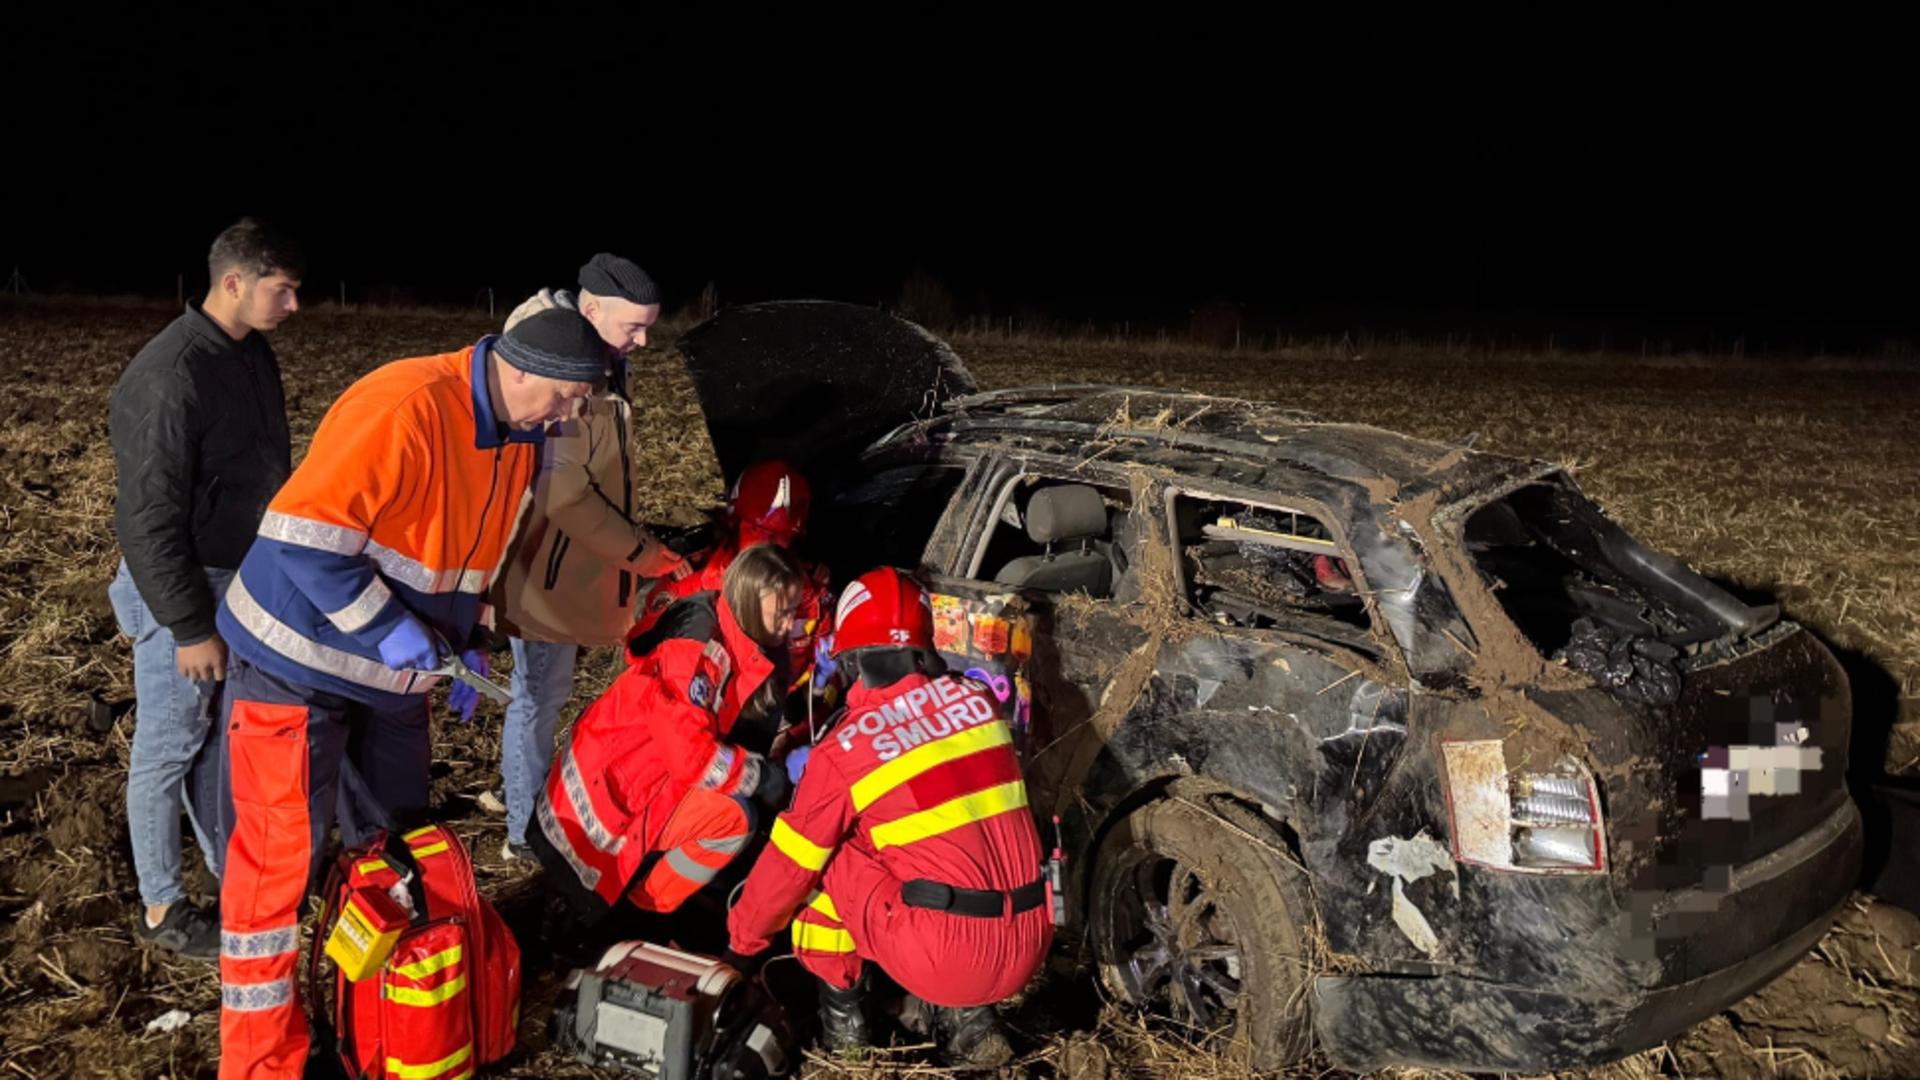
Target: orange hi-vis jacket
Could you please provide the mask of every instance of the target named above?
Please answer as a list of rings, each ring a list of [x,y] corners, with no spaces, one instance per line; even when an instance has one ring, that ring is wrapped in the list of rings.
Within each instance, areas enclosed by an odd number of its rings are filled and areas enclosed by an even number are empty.
[[[325,415],[301,464],[274,499],[217,615],[217,626],[233,654],[284,680],[373,705],[390,705],[428,690],[438,679],[386,667],[377,645],[409,611],[459,649],[477,623],[491,620],[483,601],[526,500],[542,433],[512,431],[495,416],[486,376],[492,337],[466,350],[387,363],[350,386]]]
[[[936,1004],[970,1004],[1002,997],[1030,977],[1050,944],[1052,927],[1046,905],[1000,919],[977,919],[901,906],[901,885],[919,879],[960,889],[1006,891],[1032,886],[1041,874],[1042,853],[1011,735],[990,694],[968,679],[912,675],[878,691],[855,683],[843,715],[815,744],[790,808],[781,814],[728,919],[732,948],[745,955],[758,954],[791,918],[796,953],[803,961],[842,952],[876,959],[902,986]]]
[[[630,644],[630,665],[576,721],[566,746],[557,757],[534,813],[539,830],[571,870],[576,882],[560,881],[562,889],[589,910],[602,910],[617,903],[688,791],[699,787],[722,795],[749,797],[759,784],[761,769],[779,767],[726,741],[741,711],[774,671],[774,665],[744,631],[718,593],[699,593],[670,607],[651,631]]]

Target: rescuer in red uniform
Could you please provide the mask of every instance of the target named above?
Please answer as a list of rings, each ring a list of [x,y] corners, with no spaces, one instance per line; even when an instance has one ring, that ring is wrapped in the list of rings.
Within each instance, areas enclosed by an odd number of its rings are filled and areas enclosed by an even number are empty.
[[[650,631],[629,641],[629,668],[579,717],[536,805],[530,845],[550,876],[582,915],[598,919],[625,897],[644,911],[669,913],[716,876],[749,842],[756,805],[771,812],[784,806],[792,787],[782,766],[738,745],[743,716],[759,724],[777,716],[787,695],[774,672],[804,586],[801,572],[785,550],[763,543],[734,557],[716,592],[698,592],[668,608]]]
[[[933,646],[930,608],[922,589],[895,570],[882,568],[858,578],[841,594],[830,651],[851,682],[845,709],[826,725],[804,762],[793,806],[775,819],[769,847],[754,866],[729,917],[732,961],[750,963],[790,921],[795,957],[822,981],[822,1017],[826,1041],[835,1050],[853,1050],[871,1039],[861,1006],[863,962],[873,960],[902,987],[936,1007],[936,1023],[950,1057],[970,1066],[1002,1063],[1012,1055],[992,1006],[1024,987],[1050,947],[1053,929],[1037,834],[1011,736],[991,694],[973,682],[948,676]]]

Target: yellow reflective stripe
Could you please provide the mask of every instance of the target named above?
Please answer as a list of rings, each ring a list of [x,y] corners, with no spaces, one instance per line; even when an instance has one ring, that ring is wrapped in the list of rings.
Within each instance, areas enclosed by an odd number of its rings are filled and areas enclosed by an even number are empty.
[[[436,825],[429,825],[403,834],[403,838],[409,843],[436,831],[440,827]]]
[[[795,950],[831,953],[853,953],[856,948],[851,934],[846,930],[795,921],[792,926],[792,942]]]
[[[471,1043],[452,1054],[436,1062],[421,1064],[410,1064],[393,1057],[386,1057],[386,1076],[400,1080],[434,1080],[471,1059],[473,1048]],[[471,1069],[464,1075],[471,1076]]]
[[[374,871],[390,869],[384,859],[374,858],[357,863],[355,868],[358,873],[365,875]]]
[[[788,825],[784,817],[776,818],[771,835],[773,845],[795,863],[810,871],[820,871],[824,868],[832,853],[831,849],[816,845]]]
[[[807,907],[829,919],[836,922],[840,921],[837,911],[830,897],[823,891],[817,891],[809,901]]]
[[[386,987],[387,998],[399,1004],[420,1007],[437,1005],[457,995],[467,987],[467,977],[462,974],[444,985],[426,990],[395,986],[390,984]]]
[[[938,806],[873,827],[871,835],[876,848],[901,845],[924,839],[1028,805],[1027,794],[1023,782],[1017,780],[951,800]]]
[[[997,720],[920,746],[876,769],[851,786],[851,794],[856,811],[862,811],[896,787],[944,763],[990,748],[1010,744],[1010,731],[1004,723]]]
[[[455,945],[445,950],[429,956],[419,961],[393,969],[396,973],[410,979],[419,980],[444,969],[460,961],[462,957],[462,946]]]
[[[411,849],[413,855],[417,858],[424,857],[444,852],[449,850],[449,844],[444,841],[438,843]]]

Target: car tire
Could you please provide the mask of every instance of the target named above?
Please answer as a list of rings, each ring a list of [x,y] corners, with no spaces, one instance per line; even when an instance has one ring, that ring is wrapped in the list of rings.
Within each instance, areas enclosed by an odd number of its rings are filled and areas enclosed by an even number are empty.
[[[1312,1046],[1311,1003],[1313,942],[1304,873],[1263,819],[1237,806],[1207,807],[1179,796],[1144,805],[1116,824],[1102,840],[1092,872],[1089,930],[1102,983],[1125,1003],[1165,1017],[1190,1041],[1219,1051],[1257,1070],[1277,1069],[1305,1060]]]

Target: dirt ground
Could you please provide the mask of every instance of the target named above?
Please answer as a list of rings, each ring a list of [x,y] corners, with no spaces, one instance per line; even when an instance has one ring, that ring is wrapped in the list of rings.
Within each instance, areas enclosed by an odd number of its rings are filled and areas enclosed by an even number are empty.
[[[961,338],[953,342],[984,386],[1085,381],[1149,384],[1268,399],[1321,414],[1563,463],[1627,528],[1712,575],[1780,595],[1790,616],[1815,628],[1842,654],[1854,682],[1858,710],[1855,764],[1920,775],[1920,590],[1912,581],[1920,530],[1920,370],[1901,362],[1451,354],[1412,347],[1361,356],[1340,349],[1228,354],[1183,347]],[[173,961],[135,945],[128,923],[136,899],[124,818],[125,769],[132,724],[130,662],[104,595],[117,555],[110,525],[114,470],[106,438],[106,398],[127,358],[173,314],[151,304],[0,303],[0,921],[0,1076],[213,1076],[218,982],[212,965]],[[1818,948],[1774,984],[1664,1046],[1584,1076],[1632,1080],[1657,1076],[1920,1077],[1920,918],[1859,894]],[[1027,1074],[1083,1077],[1233,1074],[1231,1067],[1112,1009],[1058,958],[1044,986],[1011,1015]],[[459,347],[489,329],[483,317],[332,310],[298,314],[273,340],[283,362],[297,447],[344,385],[383,361]],[[661,519],[719,501],[722,487],[690,391],[668,347],[657,344],[635,366],[642,510]],[[471,725],[436,729],[435,807],[473,846],[486,890],[515,918],[539,917],[531,874],[499,864],[502,821],[478,800],[497,785],[498,710]],[[530,1015],[526,1051],[501,1076],[590,1076],[545,1045]],[[922,1052],[904,1049],[856,1073],[932,1072]],[[614,658],[598,654],[583,665],[577,704],[606,684]],[[554,979],[532,955],[528,1010]],[[177,1008],[191,1017],[177,1032],[149,1032],[148,1023]],[[213,884],[188,856],[202,893]]]

